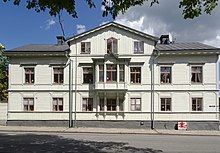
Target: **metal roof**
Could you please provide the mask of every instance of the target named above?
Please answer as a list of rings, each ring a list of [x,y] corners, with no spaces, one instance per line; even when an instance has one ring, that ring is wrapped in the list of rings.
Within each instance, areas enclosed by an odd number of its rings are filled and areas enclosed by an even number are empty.
[[[40,52],[44,51],[49,52],[63,52],[69,50],[69,46],[67,45],[62,45],[46,44],[30,44],[28,45],[27,45],[15,48],[14,49],[5,51],[6,53],[9,52],[21,52],[19,51],[24,52]]]
[[[197,42],[191,42],[187,43],[178,43],[162,44],[157,43],[159,44],[157,44],[155,49],[159,50],[160,51],[189,51],[204,50],[220,50],[220,48],[218,48],[204,44]]]

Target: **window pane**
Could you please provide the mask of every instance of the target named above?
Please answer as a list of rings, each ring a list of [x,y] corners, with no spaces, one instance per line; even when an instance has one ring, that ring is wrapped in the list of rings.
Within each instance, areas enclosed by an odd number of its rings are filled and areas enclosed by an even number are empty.
[[[136,105],[136,111],[140,111],[141,109],[141,105]]]
[[[83,106],[85,104],[86,106],[87,102],[87,99],[84,98],[82,101]]]
[[[57,99],[59,100],[58,103],[58,105],[63,105],[63,99],[61,98]]]
[[[134,111],[135,111],[135,105],[131,105],[131,110]]]
[[[29,105],[33,105],[34,104],[34,100],[35,99],[31,98],[29,100]]]
[[[140,99],[136,99],[136,104],[140,105],[141,103]]]

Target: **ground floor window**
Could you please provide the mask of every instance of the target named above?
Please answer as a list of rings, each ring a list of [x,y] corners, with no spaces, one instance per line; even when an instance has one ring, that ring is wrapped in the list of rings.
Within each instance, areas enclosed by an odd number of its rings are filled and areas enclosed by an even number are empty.
[[[171,111],[171,98],[161,98],[161,111]]]
[[[25,98],[23,99],[24,111],[34,111],[34,98]]]
[[[93,98],[83,98],[82,101],[82,110],[85,111],[93,111]]]
[[[116,111],[116,99],[107,99],[107,111]]]
[[[63,98],[53,98],[53,111],[63,111]]]
[[[106,101],[107,111],[116,111],[117,105],[117,99],[115,98],[107,98]],[[119,104],[118,105],[119,111],[123,111],[124,110],[123,105],[123,101],[125,101],[121,98],[119,98]],[[104,102],[104,98],[100,98],[100,111],[104,111],[104,106],[105,106]]]
[[[131,98],[131,111],[141,111],[141,98]]]
[[[192,98],[192,111],[202,111],[202,103],[203,99],[201,98]]]

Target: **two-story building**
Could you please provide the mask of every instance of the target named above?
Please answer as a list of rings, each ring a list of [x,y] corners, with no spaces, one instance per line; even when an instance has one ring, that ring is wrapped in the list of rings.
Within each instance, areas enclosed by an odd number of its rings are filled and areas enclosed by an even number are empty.
[[[66,40],[68,45],[64,44],[64,37],[57,37],[58,43],[54,45],[27,45],[6,51],[6,55],[10,57],[9,72],[9,91],[8,114],[7,125],[65,126],[92,127],[155,128],[174,129],[178,121],[183,121],[188,123],[188,129],[219,129],[218,86],[218,56],[220,49],[200,43],[180,43],[170,42],[168,37],[164,36],[159,40],[158,38],[113,22],[106,24],[67,39]]]

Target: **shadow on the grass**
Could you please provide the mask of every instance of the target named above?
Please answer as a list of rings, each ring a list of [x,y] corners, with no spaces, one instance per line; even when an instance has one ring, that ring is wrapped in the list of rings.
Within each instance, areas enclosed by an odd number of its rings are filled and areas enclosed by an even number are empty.
[[[89,141],[70,139],[65,138],[58,136],[53,135],[25,134],[0,134],[0,152],[6,152],[15,153],[22,152],[26,153],[33,152],[48,152],[46,153],[52,152],[50,153],[59,152],[63,152],[84,153],[105,153],[109,152],[118,153],[160,153],[164,151],[159,150],[155,150],[151,148],[137,148],[129,146],[125,143],[115,142],[103,142]]]

